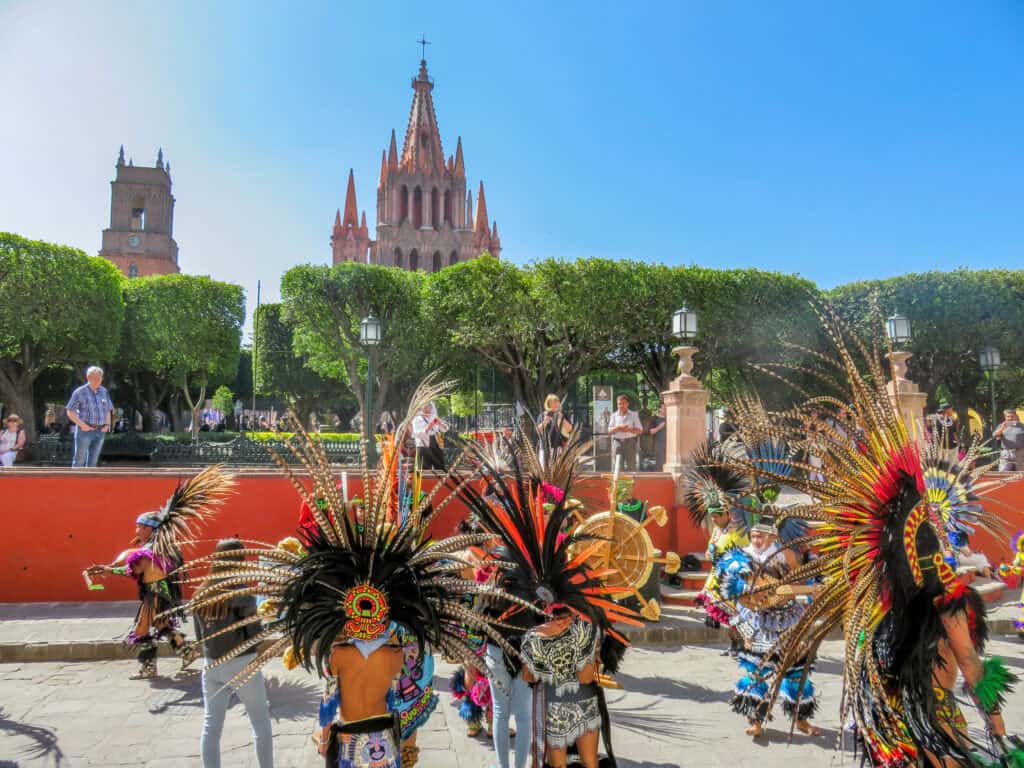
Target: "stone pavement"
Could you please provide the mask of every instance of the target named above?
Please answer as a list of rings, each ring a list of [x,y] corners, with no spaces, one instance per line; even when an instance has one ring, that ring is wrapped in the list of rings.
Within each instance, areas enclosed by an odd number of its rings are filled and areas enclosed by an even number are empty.
[[[127,681],[135,665],[129,661],[0,664],[0,767],[118,768],[125,765],[170,768],[199,766],[198,746],[202,717],[202,703],[198,671],[170,675],[177,665],[170,659],[160,662],[168,677],[146,682]],[[756,744],[742,734],[744,722],[729,710],[730,689],[736,677],[736,663],[717,647],[635,648],[628,653],[618,678],[625,690],[608,692],[620,768],[674,768],[684,766],[781,768],[840,765],[838,707],[841,683],[840,644],[832,640],[825,644],[814,679],[821,693],[822,710],[816,721],[825,733],[815,740],[798,734],[786,745],[788,724],[779,719],[769,728],[768,738]],[[268,669],[268,693],[274,725],[277,768],[312,768],[321,764],[308,742],[317,709],[319,684],[301,671],[287,672],[276,662]],[[495,763],[486,739],[469,739],[451,704],[445,681],[452,667],[439,663],[437,687],[442,698],[437,710],[420,734],[423,768],[488,768]],[[229,712],[222,741],[225,768],[255,765],[244,710],[236,703]],[[1020,643],[1002,638],[991,642],[991,652],[1003,656],[1018,672],[1024,670]],[[1004,711],[1010,727],[1024,730],[1024,690],[1012,695]],[[847,752],[845,765],[858,765]],[[968,718],[976,727],[978,719],[968,710]]]

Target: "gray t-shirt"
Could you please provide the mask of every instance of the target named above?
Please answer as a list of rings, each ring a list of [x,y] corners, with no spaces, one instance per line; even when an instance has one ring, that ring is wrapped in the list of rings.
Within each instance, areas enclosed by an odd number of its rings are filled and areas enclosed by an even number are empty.
[[[1008,424],[1001,434],[1000,441],[1000,447],[1004,450],[1024,450],[1024,424],[1018,421]]]

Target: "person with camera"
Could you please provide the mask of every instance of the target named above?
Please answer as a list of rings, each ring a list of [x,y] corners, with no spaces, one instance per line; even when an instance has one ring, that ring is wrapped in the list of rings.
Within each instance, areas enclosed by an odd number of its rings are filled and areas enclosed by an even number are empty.
[[[1016,409],[1005,409],[1003,422],[994,430],[993,439],[999,442],[1000,453],[998,469],[1003,472],[1024,471],[1024,428],[1019,419]]]

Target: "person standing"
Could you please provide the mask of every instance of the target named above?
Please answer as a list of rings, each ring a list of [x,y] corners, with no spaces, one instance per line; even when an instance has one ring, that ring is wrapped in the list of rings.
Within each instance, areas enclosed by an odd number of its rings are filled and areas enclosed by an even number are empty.
[[[90,366],[86,372],[87,383],[74,390],[66,406],[66,412],[70,421],[75,424],[73,467],[96,467],[99,459],[106,433],[110,431],[110,424],[113,407],[109,393],[102,383],[104,372],[97,366]]]
[[[1024,427],[1019,420],[1017,410],[1008,408],[1004,413],[1004,420],[994,431],[993,438],[999,442],[1000,448],[1000,453],[998,469],[1003,472],[1024,471]]]
[[[953,407],[945,400],[939,403],[937,414],[934,421],[935,437],[937,443],[943,450],[957,451],[959,447],[958,421]]]
[[[437,470],[442,472],[446,471],[444,452],[439,436],[448,430],[448,424],[440,419],[437,413],[436,407],[432,402],[421,408],[413,420],[411,428],[416,447],[416,456],[422,470]]]
[[[539,450],[544,457],[554,459],[560,452],[567,439],[572,434],[572,424],[562,411],[561,399],[556,394],[549,394],[544,401],[544,411],[536,425],[540,440]]]
[[[258,768],[273,768],[272,728],[264,678],[259,670],[240,684],[233,682],[243,669],[256,658],[256,646],[218,665],[214,664],[221,656],[226,656],[234,647],[244,647],[245,643],[258,635],[262,629],[258,621],[241,626],[237,624],[257,614],[256,598],[242,585],[226,587],[217,584],[217,575],[245,561],[244,546],[238,539],[221,539],[214,550],[218,553],[233,553],[213,561],[209,579],[200,586],[198,593],[209,597],[223,591],[236,592],[230,598],[197,607],[193,613],[197,641],[203,642],[205,665],[202,674],[204,717],[200,748],[203,768],[221,768],[220,744],[226,712],[233,694],[240,700],[246,710],[254,737]]]
[[[620,395],[617,399],[617,409],[610,417],[608,431],[612,439],[612,459],[614,468],[616,456],[621,456],[620,469],[625,470],[635,470],[637,463],[637,436],[643,432],[638,413],[629,409],[629,398],[625,395]]]
[[[652,439],[651,444],[652,456],[655,463],[654,471],[661,472],[666,462],[666,408],[664,402],[661,402],[656,414],[650,417],[647,423],[647,431]]]
[[[26,445],[26,436],[22,426],[22,419],[16,414],[9,414],[5,421],[6,428],[0,434],[0,467],[9,467],[13,466],[19,451]]]

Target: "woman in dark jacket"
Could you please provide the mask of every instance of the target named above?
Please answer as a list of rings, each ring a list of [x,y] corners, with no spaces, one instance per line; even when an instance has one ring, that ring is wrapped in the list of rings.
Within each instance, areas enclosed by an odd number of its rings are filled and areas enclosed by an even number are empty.
[[[256,614],[257,607],[254,596],[241,594],[229,601],[197,610],[194,617],[197,639],[203,641],[206,664],[202,674],[202,684],[204,703],[204,720],[201,741],[202,768],[220,768],[220,742],[225,716],[232,694],[238,697],[244,706],[251,724],[259,768],[273,768],[272,730],[264,680],[259,671],[241,685],[232,685],[231,681],[257,655],[255,648],[215,667],[211,667],[212,662],[260,632],[260,625],[258,621],[214,637],[215,633]],[[220,552],[241,550],[245,547],[238,539],[222,539],[214,550]],[[245,560],[240,551],[237,558],[218,560],[211,568],[211,575],[235,562]],[[200,591],[208,586],[205,581]]]

